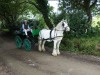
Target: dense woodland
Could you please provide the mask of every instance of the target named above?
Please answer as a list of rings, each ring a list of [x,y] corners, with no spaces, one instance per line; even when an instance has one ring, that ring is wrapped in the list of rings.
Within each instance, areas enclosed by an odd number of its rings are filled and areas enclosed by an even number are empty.
[[[10,32],[15,31],[16,27],[19,27],[21,25],[21,21],[24,19],[29,19],[26,17],[25,16],[29,14],[29,12],[33,14],[35,18],[35,19],[39,21],[39,25],[38,25],[40,29],[47,27],[51,29],[52,28],[57,25],[57,23],[63,19],[66,19],[71,29],[71,31],[66,33],[65,34],[63,41],[62,39],[61,48],[59,49],[64,50],[71,52],[87,54],[99,55],[100,57],[100,48],[98,48],[98,44],[100,47],[100,0],[56,0],[59,1],[58,9],[59,13],[57,13],[53,12],[53,7],[48,4],[48,0],[0,0],[0,31],[6,31],[6,29]],[[94,17],[98,19],[93,19]]]

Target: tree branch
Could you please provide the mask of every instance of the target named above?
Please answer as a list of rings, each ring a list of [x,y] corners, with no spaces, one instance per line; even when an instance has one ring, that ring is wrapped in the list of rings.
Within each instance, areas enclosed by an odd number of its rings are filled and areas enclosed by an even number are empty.
[[[37,6],[39,5],[37,5],[33,2],[30,0],[28,0],[27,4],[28,3],[33,5],[39,10],[41,9]]]
[[[96,0],[93,2],[94,3],[90,5],[90,9],[96,5],[97,1],[98,0]]]

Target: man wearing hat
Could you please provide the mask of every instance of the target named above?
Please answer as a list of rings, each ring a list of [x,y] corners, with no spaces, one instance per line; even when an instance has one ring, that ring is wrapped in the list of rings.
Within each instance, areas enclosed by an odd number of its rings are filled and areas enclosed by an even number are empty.
[[[23,25],[22,23],[22,28],[25,33],[26,36],[28,37],[28,36],[27,32],[30,31],[32,32],[32,30],[29,26],[27,20],[24,20]]]

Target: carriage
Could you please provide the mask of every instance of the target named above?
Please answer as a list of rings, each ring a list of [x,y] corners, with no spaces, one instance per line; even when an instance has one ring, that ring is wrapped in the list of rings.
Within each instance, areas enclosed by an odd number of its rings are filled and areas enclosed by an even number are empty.
[[[25,31],[24,33],[22,29],[16,30],[15,35],[15,40],[16,46],[17,48],[21,48],[24,47],[26,51],[30,51],[33,45],[34,47],[35,43],[39,42],[38,41],[39,30],[40,31],[38,28],[32,28],[32,32],[28,31],[30,32],[27,32],[29,37],[28,38],[25,34]]]
[[[54,45],[52,53],[53,56],[56,56],[60,54],[59,45],[60,47],[61,39],[62,41],[64,31],[70,31],[70,26],[69,28],[68,24],[66,20],[63,20],[59,22],[56,27],[55,26],[52,30],[48,29],[44,29],[40,30],[38,29],[34,29],[33,28],[32,33],[28,32],[29,36],[30,37],[26,37],[25,34],[26,33],[20,32],[22,31],[17,32],[17,36],[15,38],[16,42],[16,46],[19,48],[22,48],[20,47],[24,46],[26,51],[30,51],[33,44],[34,45],[38,40],[38,50],[41,51],[45,51],[45,47],[44,46],[46,41],[50,42],[51,41],[55,42],[54,43]],[[39,34],[39,38],[38,36]]]

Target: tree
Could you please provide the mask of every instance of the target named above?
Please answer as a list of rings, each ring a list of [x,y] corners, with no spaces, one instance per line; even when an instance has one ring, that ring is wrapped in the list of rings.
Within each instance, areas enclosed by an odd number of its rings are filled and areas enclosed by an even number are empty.
[[[81,10],[79,9],[82,9],[86,14],[88,18],[87,21],[87,24],[88,22],[91,26],[92,18],[92,12],[95,7],[98,1],[99,2],[99,0],[97,1],[98,0],[96,0],[59,0],[62,5],[64,5],[64,2],[66,4],[65,9],[68,10],[66,9],[70,10],[71,7],[72,8]],[[70,7],[70,8],[69,8],[69,7]]]
[[[85,0],[81,1],[78,3],[81,7],[86,13],[88,17],[88,18],[87,22],[91,24],[92,22],[92,11],[95,6],[97,2],[97,0]]]
[[[53,26],[53,25],[50,19],[49,15],[49,11],[48,0],[44,0],[40,1],[41,0],[35,0],[31,1],[33,0],[28,0],[28,4],[29,3],[36,7],[40,12],[43,16],[44,20],[49,28],[52,28]]]
[[[69,23],[72,29],[70,30],[73,30],[75,33],[82,34],[84,33],[82,32],[87,33],[91,33],[92,31],[92,26],[91,28],[92,23],[91,25],[92,21],[92,16],[94,15],[94,11],[96,14],[97,12],[96,12],[98,8],[99,10],[100,5],[97,3],[100,3],[99,0],[59,0],[59,9],[62,13],[64,11],[68,14],[64,15],[68,17],[67,18],[69,21]],[[100,9],[98,12],[99,13]]]
[[[20,14],[22,14],[25,10],[27,6],[22,3],[24,3],[23,0],[19,1],[21,0],[0,0],[0,19],[4,20],[7,28],[10,28],[8,29],[13,30],[15,25],[16,25],[17,18],[18,18]]]

